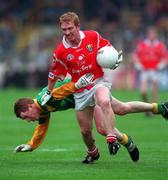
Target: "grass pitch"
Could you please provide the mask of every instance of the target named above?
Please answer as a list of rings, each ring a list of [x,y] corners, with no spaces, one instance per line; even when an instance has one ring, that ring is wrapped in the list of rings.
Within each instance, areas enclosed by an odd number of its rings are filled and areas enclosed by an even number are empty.
[[[111,179],[118,180],[164,180],[168,179],[168,140],[168,123],[161,116],[157,115],[151,118],[146,118],[143,113],[137,114],[132,114],[121,117],[117,116],[117,127],[122,131],[132,136],[133,139],[139,147],[140,153],[140,159],[137,163],[132,162],[125,148],[123,146],[116,156],[111,157],[108,152],[107,146],[105,142],[105,138],[101,136],[95,131],[95,138],[100,151],[101,158],[94,164],[88,165],[81,164],[81,160],[85,157],[86,149],[81,137],[79,128],[73,110],[69,110],[62,112],[53,113],[51,119],[48,133],[42,145],[36,151],[25,153],[14,153],[13,151],[16,146],[20,144],[25,143],[30,139],[34,130],[36,123],[28,123],[15,118],[13,111],[13,104],[17,98],[24,97],[35,97],[38,91],[34,90],[8,89],[9,90],[0,91],[0,180],[17,180],[21,179],[28,180],[34,179],[49,180],[84,180],[107,180]],[[122,90],[124,91],[114,91],[113,95],[124,101],[139,100],[139,92],[129,91]],[[160,92],[159,97],[160,102],[167,100],[167,92]]]

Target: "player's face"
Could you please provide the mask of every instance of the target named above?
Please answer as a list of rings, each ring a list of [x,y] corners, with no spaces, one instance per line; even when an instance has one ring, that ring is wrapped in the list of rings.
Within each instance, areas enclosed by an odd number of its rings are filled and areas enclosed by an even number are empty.
[[[157,38],[157,34],[156,31],[151,29],[151,30],[148,31],[148,37],[151,41],[156,39]]]
[[[61,28],[65,37],[66,40],[70,42],[72,42],[78,40],[79,36],[80,38],[79,33],[79,28],[80,30],[79,26],[76,26],[73,21],[68,21],[70,22],[62,22],[61,24]]]
[[[21,118],[26,121],[29,122],[33,121],[37,121],[39,119],[40,115],[39,109],[34,106],[34,104],[30,104],[27,111],[23,112],[21,112]]]

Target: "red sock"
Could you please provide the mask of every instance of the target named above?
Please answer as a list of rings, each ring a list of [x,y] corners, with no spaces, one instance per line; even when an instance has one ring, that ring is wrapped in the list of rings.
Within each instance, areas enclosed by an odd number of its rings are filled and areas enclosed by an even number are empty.
[[[117,139],[115,135],[107,135],[106,138],[106,142],[108,143],[112,143],[116,141]]]
[[[95,147],[89,150],[89,148],[87,152],[89,156],[90,156],[94,157],[98,155],[99,153],[97,146],[95,146]]]

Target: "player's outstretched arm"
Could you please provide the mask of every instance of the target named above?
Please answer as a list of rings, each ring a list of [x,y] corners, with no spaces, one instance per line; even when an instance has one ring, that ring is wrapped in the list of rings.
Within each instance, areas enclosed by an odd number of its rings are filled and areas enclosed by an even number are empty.
[[[30,140],[31,141],[29,141],[25,144],[18,145],[14,150],[14,152],[30,152],[34,150],[40,146],[40,145],[43,141],[45,137],[48,130],[49,122],[49,117],[48,117],[45,123],[41,124],[38,124],[36,127],[32,137]]]
[[[74,93],[76,89],[79,89],[87,86],[93,83],[94,75],[92,73],[88,73],[79,78],[77,82],[76,83],[72,82],[68,83],[63,85],[58,88],[53,89],[52,92],[48,90],[45,93],[42,97],[41,100],[41,105],[44,106],[49,100],[52,96],[60,99],[64,98],[66,96]]]

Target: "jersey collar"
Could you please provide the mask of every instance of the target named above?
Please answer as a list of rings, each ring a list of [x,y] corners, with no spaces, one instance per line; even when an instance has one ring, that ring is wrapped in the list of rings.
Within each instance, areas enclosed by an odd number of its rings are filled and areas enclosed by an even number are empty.
[[[69,47],[75,48],[77,47],[72,47],[69,43],[65,40],[65,36],[63,36],[62,42],[65,48],[71,48]],[[84,39],[85,35],[83,31],[79,31],[81,41],[80,42],[78,46],[81,44],[82,39]]]
[[[149,45],[157,45],[159,42],[159,40],[157,39],[153,41],[153,42],[148,39],[145,39],[145,43]]]

